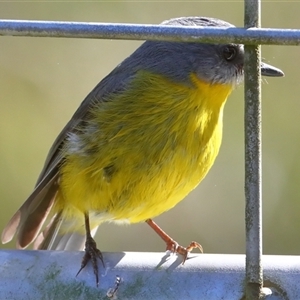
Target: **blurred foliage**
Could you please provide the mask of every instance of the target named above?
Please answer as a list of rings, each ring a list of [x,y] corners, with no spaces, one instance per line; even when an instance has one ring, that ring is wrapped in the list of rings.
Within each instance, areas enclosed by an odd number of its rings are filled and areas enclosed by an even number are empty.
[[[1,54],[0,59],[0,93],[1,101],[0,136],[0,193],[1,197],[0,228],[4,226],[11,216],[31,192],[48,150],[57,135],[88,92],[113,68],[136,48],[141,42],[129,41],[11,37],[0,37]],[[279,46],[263,46],[263,60],[285,70],[286,78],[269,78],[263,80],[263,194],[264,252],[268,254],[300,254],[300,241],[297,233],[300,228],[300,209],[299,192],[300,163],[297,156],[300,148],[299,121],[300,102],[298,98],[299,87],[297,78],[299,50],[295,47]],[[175,208],[155,219],[166,231],[183,245],[187,244],[192,240],[197,240],[203,245],[205,252],[224,253],[244,253],[244,185],[243,89],[241,85],[230,97],[225,110],[223,145],[216,163],[207,177],[195,191]],[[11,19],[144,23],[159,23],[165,19],[181,16],[200,15],[220,18],[239,26],[243,25],[243,1],[138,1],[96,1],[90,2],[56,1],[0,2],[0,18]],[[118,226],[111,224],[103,224],[97,236],[99,248],[105,251],[164,251],[164,245],[147,225]],[[297,28],[300,4],[296,2],[276,2],[262,1],[262,27]]]

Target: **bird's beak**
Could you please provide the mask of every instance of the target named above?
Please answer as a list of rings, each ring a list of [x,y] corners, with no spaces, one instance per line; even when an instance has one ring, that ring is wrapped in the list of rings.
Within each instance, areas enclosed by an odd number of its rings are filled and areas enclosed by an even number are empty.
[[[261,65],[261,75],[265,76],[276,77],[280,77],[284,76],[284,73],[279,69],[268,64],[262,62]]]

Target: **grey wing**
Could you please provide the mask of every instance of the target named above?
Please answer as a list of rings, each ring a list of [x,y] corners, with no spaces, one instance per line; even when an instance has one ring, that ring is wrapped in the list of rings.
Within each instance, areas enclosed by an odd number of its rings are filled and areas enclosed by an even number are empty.
[[[120,65],[100,82],[89,94],[81,104],[71,119],[63,129],[54,142],[49,152],[42,170],[37,181],[34,191],[32,193],[11,219],[3,231],[2,236],[2,243],[10,242],[16,233],[17,235],[17,248],[23,248],[29,245],[37,236],[50,211],[55,199],[58,190],[60,175],[59,170],[64,158],[61,149],[66,139],[70,133],[75,132],[78,127],[88,120],[90,107],[96,103],[105,101],[109,101],[110,95],[117,93],[124,89],[128,82],[132,77],[127,70],[123,68]],[[74,233],[67,235],[58,235],[59,226],[63,221],[59,213],[52,218],[52,219],[46,228],[39,236],[35,244],[35,248],[46,249],[62,249],[77,250],[84,244],[84,237]]]
[[[17,248],[23,248],[30,244],[35,239],[50,211],[57,193],[59,185],[59,168],[64,158],[62,153],[60,150],[69,132],[74,131],[79,122],[84,118],[88,110],[90,100],[88,96],[83,102],[74,115],[64,128],[55,141],[48,154],[45,164],[36,184],[35,189],[11,219],[3,231],[2,236],[2,242],[6,243],[10,241],[17,232]]]

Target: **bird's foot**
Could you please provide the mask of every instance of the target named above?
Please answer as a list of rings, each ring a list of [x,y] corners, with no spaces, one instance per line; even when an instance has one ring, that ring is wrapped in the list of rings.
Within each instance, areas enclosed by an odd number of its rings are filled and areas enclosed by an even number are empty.
[[[100,259],[103,265],[103,267],[105,267],[102,253],[101,252],[97,247],[97,245],[95,241],[92,237],[87,237],[85,245],[85,253],[82,259],[81,266],[76,276],[81,272],[83,268],[87,265],[88,261],[91,261],[96,280],[96,284],[98,288],[99,282],[98,267],[98,263],[97,259]]]
[[[184,264],[187,258],[189,251],[190,253],[193,249],[198,248],[203,254],[203,249],[201,245],[198,243],[193,241],[186,247],[181,246],[174,240],[164,231],[151,219],[147,219],[146,222],[163,240],[166,244],[167,245],[166,250],[175,253],[177,253],[183,256],[183,260],[182,264]]]
[[[183,256],[183,260],[182,264],[184,264],[188,256],[188,253],[192,251],[193,249],[198,248],[202,254],[203,252],[203,247],[198,243],[194,241],[193,241],[186,247],[184,247],[180,245],[174,240],[171,237],[166,243],[167,245],[166,250],[175,253],[177,253]]]

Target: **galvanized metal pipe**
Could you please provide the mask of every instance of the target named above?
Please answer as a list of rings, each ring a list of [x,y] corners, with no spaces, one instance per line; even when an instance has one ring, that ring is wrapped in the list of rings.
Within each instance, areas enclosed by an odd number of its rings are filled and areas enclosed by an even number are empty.
[[[104,253],[105,269],[100,268],[100,283],[97,289],[93,270],[90,264],[75,278],[84,252],[51,251],[0,250],[0,299],[18,300],[29,299],[52,299],[59,300],[74,299],[78,300],[103,299],[141,300],[154,299],[164,300],[168,299],[235,300],[243,300],[245,273],[245,255],[191,254],[189,258],[183,266],[181,257],[174,256],[168,257],[163,253]],[[264,256],[263,261],[265,272],[265,281],[273,292],[267,300],[299,299],[300,291],[300,256]]]
[[[19,36],[42,37],[84,38],[105,39],[142,40],[191,41],[195,41],[211,43],[228,43],[228,42],[245,44],[280,45],[300,45],[300,30],[290,29],[278,29],[256,28],[247,29],[243,28],[209,28],[205,27],[201,28],[154,25],[123,24],[101,23],[73,22],[37,21],[14,20],[0,20],[0,36]]]

